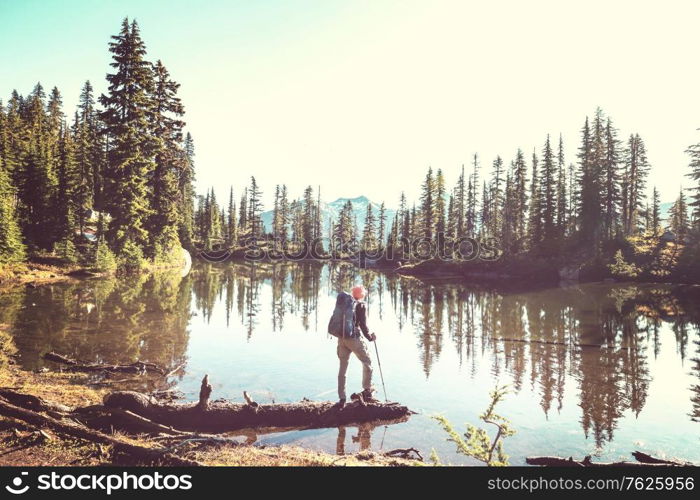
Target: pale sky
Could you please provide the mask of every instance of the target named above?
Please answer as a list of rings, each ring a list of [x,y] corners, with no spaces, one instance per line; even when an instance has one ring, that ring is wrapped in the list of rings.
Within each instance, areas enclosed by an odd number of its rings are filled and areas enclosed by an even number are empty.
[[[295,197],[309,184],[321,186],[324,200],[363,195],[394,207],[402,189],[414,200],[428,165],[444,170],[450,188],[463,165],[478,151],[486,171],[497,153],[509,162],[519,146],[529,154],[535,146],[540,152],[547,133],[564,136],[568,161],[574,161],[582,122],[600,106],[613,118],[622,139],[636,131],[645,139],[653,169],[649,183],[658,185],[664,201],[673,201],[688,169],[685,148],[700,140],[699,2],[695,1],[428,1],[352,0],[220,1],[154,1],[0,0],[0,95],[5,102],[14,87],[26,95],[39,79],[48,89],[56,84],[62,92],[70,115],[84,80],[89,78],[98,91],[103,91],[110,58],[107,48],[109,36],[118,32],[123,16],[138,19],[151,61],[161,58],[180,87],[189,130],[195,138],[198,190],[214,185],[222,198],[232,183],[238,196],[252,174],[260,181],[268,206],[276,183],[286,183]]]

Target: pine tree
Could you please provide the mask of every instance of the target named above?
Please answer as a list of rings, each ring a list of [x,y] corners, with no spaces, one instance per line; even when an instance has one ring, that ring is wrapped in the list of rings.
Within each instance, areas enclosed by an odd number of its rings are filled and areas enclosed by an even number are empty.
[[[516,251],[522,250],[521,240],[526,237],[528,204],[527,183],[527,167],[522,149],[518,149],[516,155],[513,165],[513,212],[514,222],[513,227],[514,237],[518,242]]]
[[[324,252],[322,244],[322,228],[323,220],[322,222],[321,203],[321,189],[318,185],[317,192],[317,198],[316,203],[314,207],[314,239],[315,243],[314,250]]]
[[[502,231],[503,222],[502,218],[503,214],[504,197],[503,184],[504,182],[503,161],[501,157],[497,156],[493,164],[493,176],[490,193],[489,192],[490,205],[489,209],[490,225],[488,230],[488,234],[494,236],[500,235]]]
[[[279,202],[279,210],[278,225],[277,229],[278,233],[277,235],[281,240],[283,242],[287,241],[288,237],[289,213],[289,205],[286,185],[282,185]]]
[[[238,213],[239,211],[238,231],[239,239],[243,237],[248,235],[250,230],[249,225],[249,221],[248,217],[249,213],[248,206],[248,188],[245,188],[240,200]]]
[[[226,232],[227,238],[227,245],[230,247],[234,247],[237,240],[236,212],[236,208],[233,190],[233,186],[230,187],[229,200],[227,214],[227,228]]]
[[[600,237],[599,228],[601,217],[600,184],[600,175],[596,161],[596,151],[594,151],[594,138],[589,125],[589,121],[587,116],[582,132],[582,140],[578,155],[579,161],[579,175],[578,180],[579,186],[577,219],[579,223],[581,241],[587,243],[593,249],[597,251]],[[594,128],[598,136],[598,150],[602,142],[602,127],[599,122],[602,118],[597,116]]]
[[[444,249],[445,242],[446,224],[445,186],[444,176],[442,170],[438,169],[435,179],[435,185],[434,214],[433,218],[435,226],[435,231],[434,236],[436,239],[438,247],[441,251]]]
[[[532,171],[530,187],[530,204],[528,228],[528,237],[530,248],[535,248],[539,246],[543,236],[542,213],[542,198],[538,170],[538,159],[536,154],[533,150],[532,163]]]
[[[455,194],[453,190],[448,199],[447,214],[447,220],[446,235],[448,239],[453,239],[457,238],[457,228],[458,224],[456,212],[455,207]]]
[[[302,233],[302,237],[305,244],[309,245],[313,242],[315,235],[315,207],[314,203],[313,190],[311,186],[308,186],[304,191],[303,200]]]
[[[9,159],[9,125],[2,102],[0,100],[0,265],[12,262],[22,261],[25,257],[25,249],[22,239],[15,207],[16,201],[16,193],[12,182]]]
[[[466,232],[466,219],[465,219],[467,207],[467,188],[464,165],[462,165],[461,171],[454,192],[453,208],[454,228],[454,232],[453,237],[463,236]]]
[[[473,154],[473,169],[468,182],[467,204],[466,225],[466,232],[468,236],[472,237],[476,235],[479,223],[478,216],[478,207],[479,203],[478,194],[479,172],[480,167],[479,163],[478,154]]]
[[[487,237],[496,236],[492,232],[493,229],[492,212],[493,207],[491,197],[492,189],[488,187],[487,183],[484,180],[482,190],[482,204],[480,218],[481,219],[480,234],[483,237]]]
[[[556,184],[558,175],[553,152],[550,141],[550,137],[548,134],[543,151],[540,191],[541,193],[541,210],[543,239],[549,244],[555,239],[558,233],[556,223]]]
[[[577,207],[579,206],[576,182],[576,165],[573,163],[569,163],[568,170],[568,179],[567,183],[569,188],[568,192],[567,215],[568,224],[567,225],[568,234],[574,234],[577,229]]]
[[[76,213],[79,209],[76,196],[80,182],[79,173],[75,162],[73,138],[67,128],[63,129],[59,143],[58,187],[54,204],[56,211],[55,215],[56,219],[55,235],[56,243],[54,249],[58,255],[68,261],[74,262],[78,259],[74,243],[74,237],[77,226],[76,221]]]
[[[429,168],[422,186],[422,193],[420,199],[420,211],[421,221],[420,221],[422,236],[431,242],[433,238],[435,230],[435,212],[434,201],[436,196],[435,191],[436,186],[433,174],[432,167]]]
[[[262,211],[262,193],[257,184],[255,177],[251,175],[251,183],[249,191],[248,212],[248,220],[250,227],[250,235],[254,238],[260,238],[263,232],[261,215]]]
[[[409,209],[406,200],[405,195],[402,191],[400,206],[403,219],[401,223],[401,232],[400,234],[403,241],[402,245],[404,246],[409,244],[412,236],[411,227],[411,213]],[[408,249],[405,247],[404,251]]]
[[[558,173],[557,182],[557,197],[556,220],[557,232],[559,236],[565,236],[568,223],[567,219],[568,213],[568,208],[566,170],[564,154],[563,139],[560,133],[557,158],[557,169]]]
[[[333,229],[333,245],[336,254],[342,254],[346,252],[355,238],[355,225],[353,217],[353,206],[350,200],[347,200],[343,206],[339,214],[338,219]]]
[[[365,217],[365,221],[362,239],[361,241],[363,250],[371,253],[375,251],[377,247],[376,230],[376,219],[374,215],[371,203],[368,203]]]
[[[387,220],[385,204],[383,201],[380,206],[378,218],[378,222],[377,235],[376,239],[379,247],[382,248],[384,247],[385,238],[386,234],[386,218]]]
[[[53,136],[54,132],[49,126],[49,118],[45,108],[45,94],[41,84],[37,84],[25,103],[24,107],[19,109],[20,117],[25,120],[24,134],[19,167],[15,170],[20,201],[18,213],[23,233],[29,246],[50,250],[54,241],[55,215],[54,204],[58,182],[56,158],[57,154],[57,141]],[[53,114],[57,113],[58,98],[53,95]]]
[[[608,117],[605,128],[605,157],[603,163],[602,174],[603,178],[601,199],[602,198],[604,217],[604,226],[603,228],[606,239],[612,239],[615,235],[618,228],[620,215],[619,211],[620,189],[620,180],[618,171],[619,155],[619,142],[617,138],[617,131],[612,125],[611,119]]]
[[[105,195],[105,207],[111,216],[107,236],[108,242],[118,254],[127,250],[136,260],[148,250],[149,238],[146,224],[153,212],[148,197],[147,180],[152,177],[155,167],[153,158],[159,144],[151,134],[151,122],[153,111],[153,76],[151,66],[145,59],[146,50],[136,20],[131,23],[125,17],[120,33],[114,36],[110,46],[115,72],[107,75],[109,94],[100,96],[100,102],[104,108],[101,117],[105,125],[104,130],[109,142],[107,161]]]
[[[150,237],[150,248],[153,253],[160,252],[167,254],[173,249],[180,246],[178,234],[183,215],[180,203],[180,178],[188,168],[186,153],[182,148],[184,121],[180,120],[184,113],[184,108],[177,94],[179,84],[173,81],[162,62],[158,60],[152,68],[154,81],[152,99],[151,127],[157,142],[154,171],[149,183],[152,213],[148,221],[147,227]]]
[[[99,209],[97,201],[101,201],[100,194],[102,182],[101,178],[104,165],[104,156],[98,120],[96,113],[92,86],[89,81],[86,81],[81,91],[77,114],[74,121],[73,132],[75,139],[75,161],[79,179],[77,188],[74,194],[76,206],[76,220],[79,231],[82,235],[85,228],[86,218],[91,209]]]
[[[184,156],[184,161],[183,166],[179,173],[178,185],[179,197],[178,205],[180,214],[179,240],[184,248],[191,250],[194,248],[193,238],[194,234],[193,223],[194,225],[194,200],[195,196],[194,181],[195,174],[194,163],[195,152],[193,139],[189,131],[185,137],[182,152]]]
[[[680,190],[679,196],[672,206],[669,213],[670,215],[670,229],[676,236],[678,241],[683,242],[688,234],[690,225],[688,218],[688,207],[682,187]]]
[[[629,137],[627,148],[625,152],[625,166],[623,182],[623,229],[626,234],[636,234],[640,227],[640,212],[643,208],[642,203],[646,197],[644,193],[646,185],[646,178],[650,169],[646,154],[646,149],[644,143],[639,134],[634,134]]]
[[[655,236],[659,236],[661,229],[660,202],[660,195],[655,185],[652,194],[652,204],[650,212],[650,223],[649,232]]]
[[[515,204],[516,200],[513,179],[513,174],[515,167],[513,162],[506,176],[505,191],[502,218],[503,222],[500,234],[501,245],[504,250],[511,250],[513,247],[513,241],[515,234],[515,226],[516,222],[515,211]]]
[[[694,225],[697,229],[700,229],[700,142],[689,147],[686,152],[690,155],[690,171],[687,175],[693,181],[693,185],[690,189],[692,193],[691,197],[693,201],[689,205],[692,209],[692,217]]]

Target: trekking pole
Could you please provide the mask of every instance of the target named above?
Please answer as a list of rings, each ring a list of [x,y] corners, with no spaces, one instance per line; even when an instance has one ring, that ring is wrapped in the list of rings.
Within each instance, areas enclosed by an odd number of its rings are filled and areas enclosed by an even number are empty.
[[[379,367],[382,384],[385,397],[385,402],[388,402],[387,394],[382,371],[381,364],[379,356],[376,338],[375,338],[374,342],[378,365]]]

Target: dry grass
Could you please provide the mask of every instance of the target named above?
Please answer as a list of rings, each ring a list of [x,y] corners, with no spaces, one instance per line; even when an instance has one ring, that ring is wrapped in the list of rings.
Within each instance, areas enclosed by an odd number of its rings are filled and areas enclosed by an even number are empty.
[[[70,280],[74,279],[66,274],[79,268],[79,266],[59,266],[41,263],[28,262],[24,263],[0,265],[0,286],[13,286],[26,283],[43,284]]]
[[[42,372],[38,373],[22,370],[13,364],[0,369],[0,387],[10,387],[19,392],[30,394],[55,402],[63,404],[71,407],[84,406],[101,403],[104,396],[108,391],[104,388],[97,389],[86,385],[88,378],[87,374],[74,373]]]
[[[270,446],[260,447],[249,445],[237,445],[232,446],[223,446],[190,452],[187,456],[210,466],[261,466],[266,467],[289,466],[310,466],[317,467],[340,466],[406,466],[423,465],[422,462],[397,458],[386,457],[375,452],[367,451],[354,454],[339,456],[320,451],[307,449],[296,446]]]
[[[13,420],[0,417],[0,466],[33,466],[54,465],[58,466],[79,465],[101,465],[109,463],[110,450],[92,443],[56,435],[49,431],[43,431],[49,439]]]

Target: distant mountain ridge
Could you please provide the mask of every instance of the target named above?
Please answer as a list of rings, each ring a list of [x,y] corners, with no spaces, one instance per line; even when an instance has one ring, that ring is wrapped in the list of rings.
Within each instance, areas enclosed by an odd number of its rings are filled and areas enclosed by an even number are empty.
[[[326,237],[329,233],[330,225],[337,222],[340,212],[347,201],[351,202],[353,206],[353,210],[357,223],[358,230],[361,234],[364,228],[365,218],[368,204],[372,205],[373,210],[375,217],[378,217],[380,204],[369,200],[364,194],[353,198],[342,197],[328,203],[321,201],[321,210],[323,222],[323,233]],[[668,222],[670,209],[673,204],[672,202],[664,202],[660,204],[660,214],[664,227]],[[272,227],[273,211],[269,210],[262,213],[262,220],[265,232],[272,232]],[[393,219],[396,213],[395,209],[385,207],[386,219],[385,239],[390,230]]]
[[[378,217],[381,204],[372,201],[363,195],[352,198],[346,198],[342,197],[328,203],[320,201],[323,230],[323,235],[328,236],[331,225],[337,222],[340,212],[347,201],[351,201],[353,208],[353,212],[357,222],[358,231],[361,233],[364,229],[366,212],[368,204],[371,204],[374,215]],[[262,220],[265,232],[272,232],[273,211],[269,210],[262,213]],[[385,239],[391,227],[391,224],[396,213],[395,209],[385,207],[386,220],[385,225]]]

